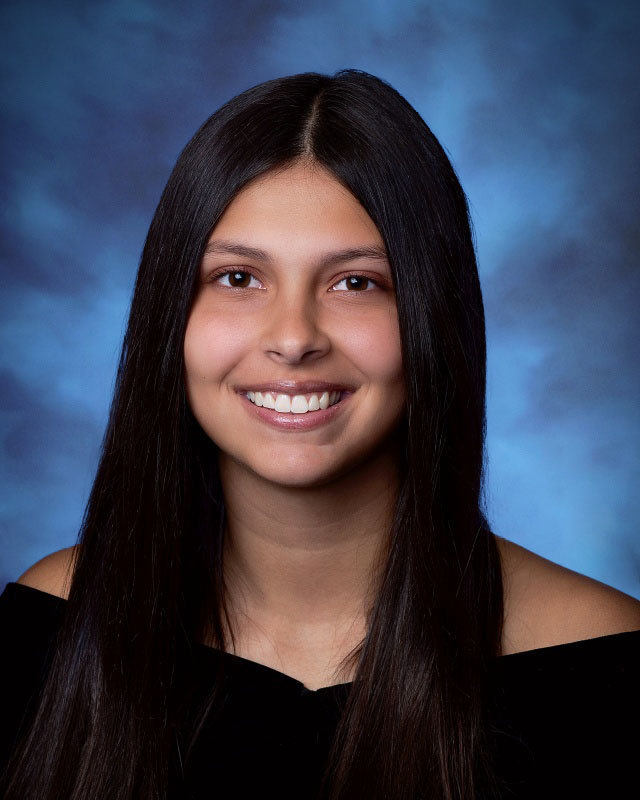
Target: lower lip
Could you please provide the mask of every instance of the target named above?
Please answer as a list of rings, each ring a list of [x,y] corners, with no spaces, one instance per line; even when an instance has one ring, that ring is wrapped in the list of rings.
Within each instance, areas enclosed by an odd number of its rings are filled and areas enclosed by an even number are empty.
[[[349,400],[352,392],[342,392],[341,400],[324,410],[310,411],[303,414],[285,413],[258,406],[251,402],[246,395],[240,394],[241,401],[246,406],[248,411],[260,420],[279,430],[294,432],[311,430],[329,423],[338,417]]]

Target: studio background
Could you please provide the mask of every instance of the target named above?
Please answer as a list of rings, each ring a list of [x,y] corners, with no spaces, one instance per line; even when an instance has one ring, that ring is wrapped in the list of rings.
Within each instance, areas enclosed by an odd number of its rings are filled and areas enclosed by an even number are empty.
[[[332,72],[350,66],[384,77],[412,103],[447,149],[468,196],[474,221],[487,324],[488,358],[487,503],[492,530],[548,558],[640,598],[640,419],[639,386],[640,316],[638,134],[640,119],[638,54],[640,3],[621,1],[405,0],[282,2],[74,2],[5,2],[0,9],[0,56],[3,99],[1,243],[2,307],[0,350],[1,432],[0,589],[42,556],[75,542],[96,466],[138,261],[151,217],[177,155],[200,124],[229,97],[266,79],[304,71]]]

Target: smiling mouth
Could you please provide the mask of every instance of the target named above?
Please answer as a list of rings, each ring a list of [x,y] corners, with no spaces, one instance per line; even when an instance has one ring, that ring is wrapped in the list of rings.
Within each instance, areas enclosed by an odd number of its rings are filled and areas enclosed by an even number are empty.
[[[243,393],[254,405],[274,410],[280,413],[298,414],[302,415],[326,409],[340,402],[345,392],[337,391],[293,395],[271,392],[248,391]]]

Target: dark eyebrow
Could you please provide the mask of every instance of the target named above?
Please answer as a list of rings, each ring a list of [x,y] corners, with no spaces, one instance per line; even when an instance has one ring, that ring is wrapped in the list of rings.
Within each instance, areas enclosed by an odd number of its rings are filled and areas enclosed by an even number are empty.
[[[321,257],[320,262],[321,266],[328,266],[360,258],[365,258],[381,260],[387,260],[388,257],[385,248],[377,245],[370,245],[331,252]],[[230,254],[253,259],[269,263],[273,260],[265,250],[248,246],[241,243],[229,240],[213,240],[206,246],[204,254]]]

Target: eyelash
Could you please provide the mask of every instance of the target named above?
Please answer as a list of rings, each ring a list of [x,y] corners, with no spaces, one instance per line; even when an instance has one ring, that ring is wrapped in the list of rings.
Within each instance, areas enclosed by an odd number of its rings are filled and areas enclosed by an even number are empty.
[[[208,277],[207,282],[215,283],[217,279],[226,275],[239,273],[245,275],[250,275],[253,279],[255,276],[247,270],[229,270],[227,269],[214,273]],[[362,278],[368,281],[377,288],[382,288],[381,284],[374,279],[366,275],[358,273],[351,273],[339,279],[333,286],[353,277]],[[351,293],[364,293],[371,290],[368,288],[363,290],[354,290],[351,292],[348,289],[344,291]],[[251,287],[240,287],[228,286],[225,288],[241,290],[246,289]]]

